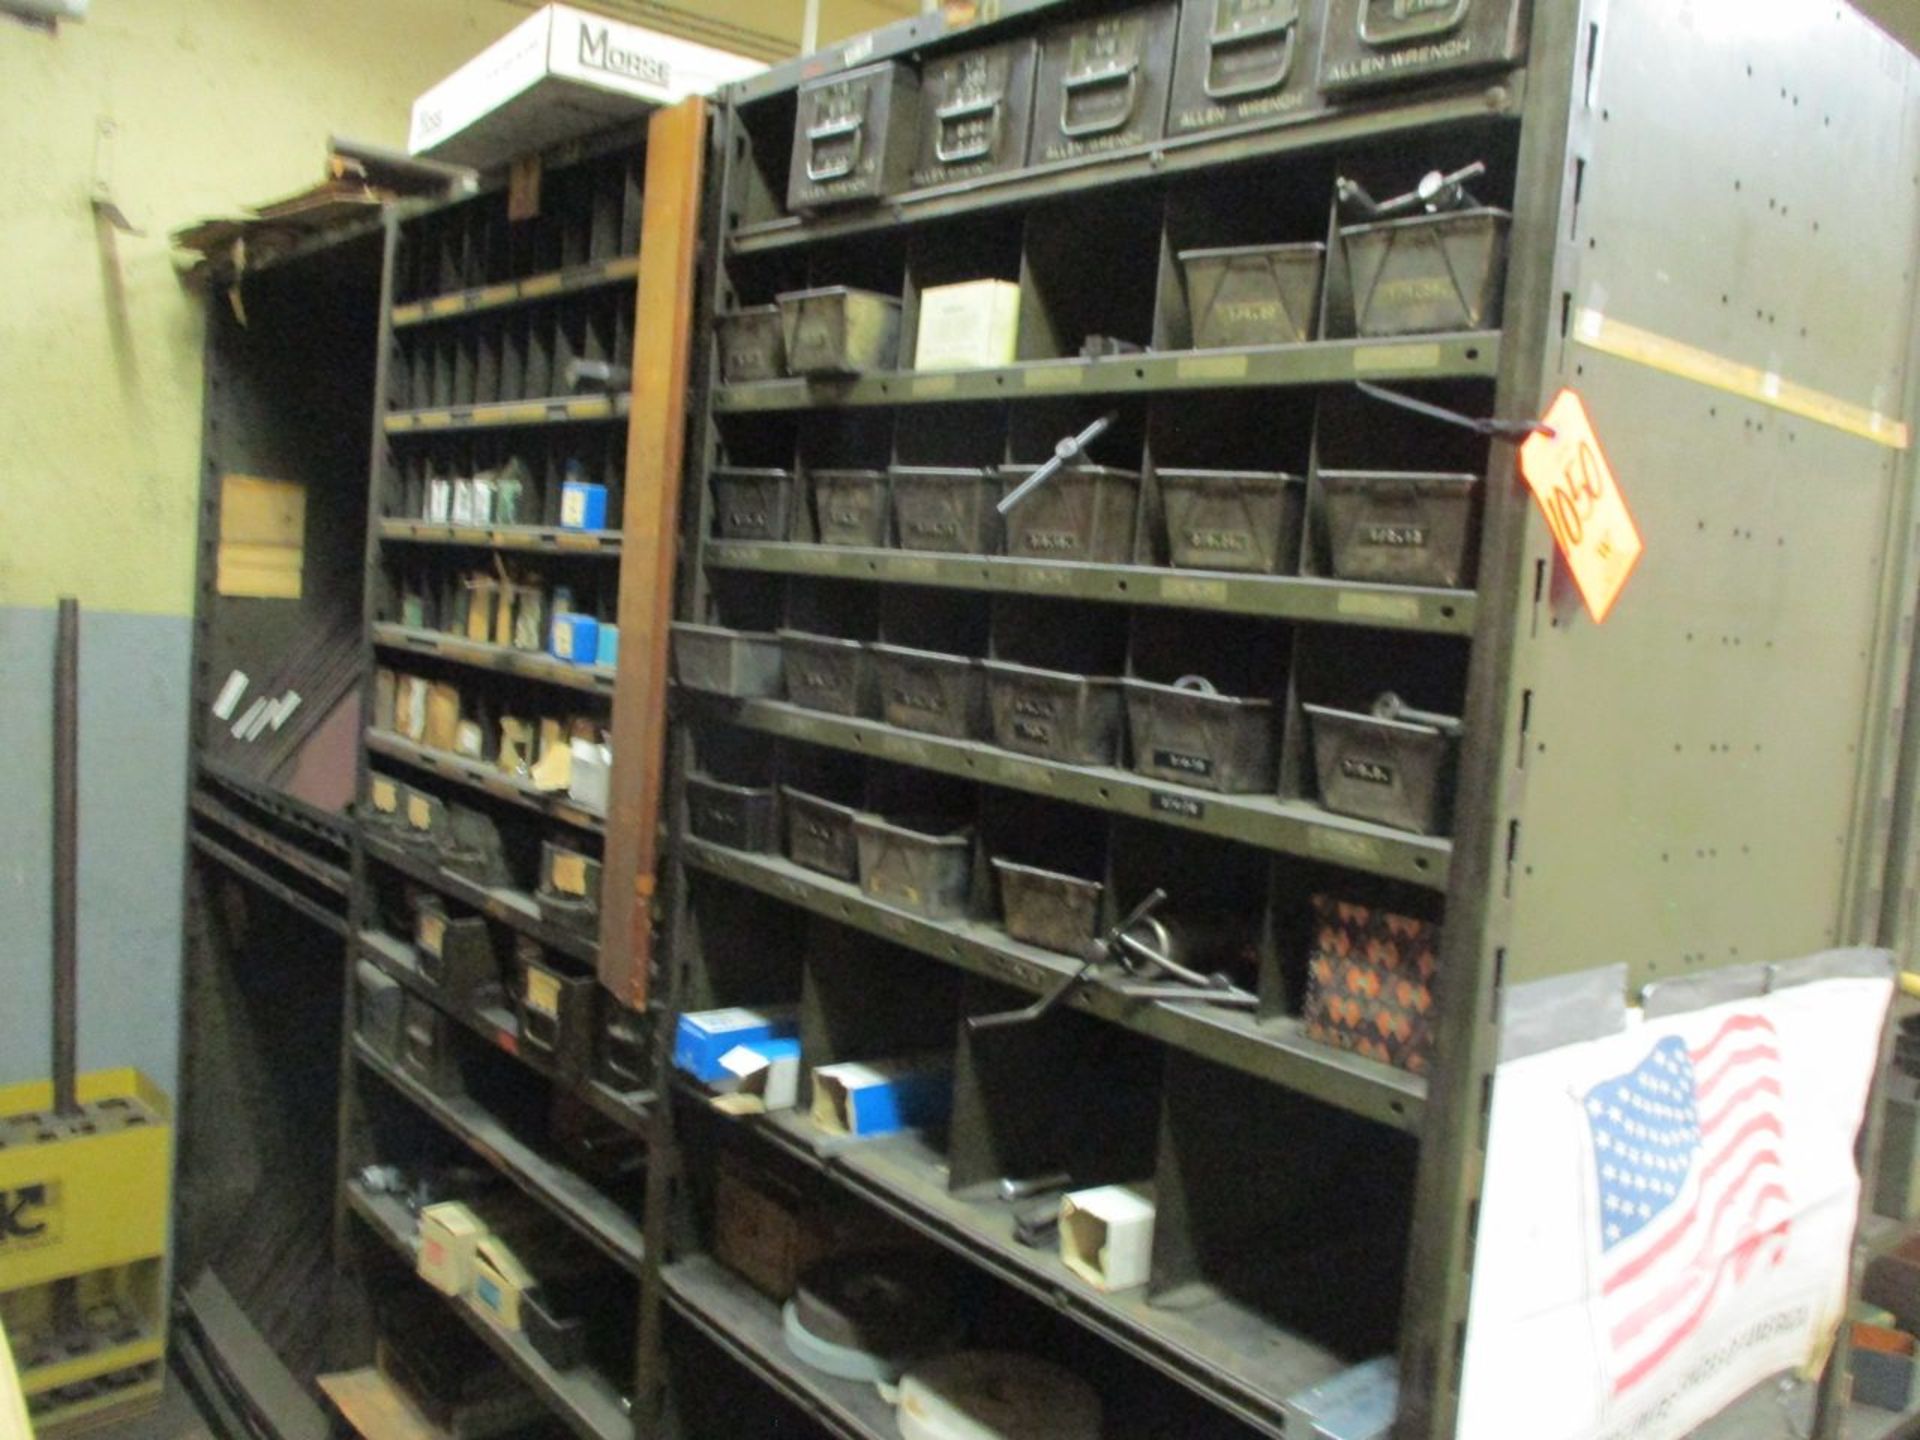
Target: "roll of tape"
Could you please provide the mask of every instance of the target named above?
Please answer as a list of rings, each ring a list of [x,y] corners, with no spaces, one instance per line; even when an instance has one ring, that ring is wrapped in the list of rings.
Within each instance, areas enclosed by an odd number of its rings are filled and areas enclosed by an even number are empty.
[[[1099,1440],[1102,1416],[1100,1401],[1091,1386],[1063,1368],[1037,1358],[1013,1353],[972,1351],[951,1354],[914,1367],[900,1382],[898,1421],[903,1440]]]

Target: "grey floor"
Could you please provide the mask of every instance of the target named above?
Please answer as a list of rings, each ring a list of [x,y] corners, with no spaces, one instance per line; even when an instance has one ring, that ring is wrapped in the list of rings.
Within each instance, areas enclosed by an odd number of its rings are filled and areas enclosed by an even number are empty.
[[[159,1409],[117,1424],[86,1432],[86,1440],[213,1440],[215,1433],[207,1424],[185,1388],[176,1377],[169,1375],[166,1393]]]

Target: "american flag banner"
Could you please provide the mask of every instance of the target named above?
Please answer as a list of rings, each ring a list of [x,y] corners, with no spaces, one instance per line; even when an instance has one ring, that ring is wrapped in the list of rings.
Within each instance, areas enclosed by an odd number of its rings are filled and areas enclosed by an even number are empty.
[[[1676,1035],[1659,1039],[1632,1070],[1592,1086],[1583,1101],[1592,1138],[1604,1318],[1616,1396],[1645,1383],[1723,1306],[1738,1306],[1740,1289],[1759,1267],[1781,1265],[1790,1239],[1792,1206],[1782,1154],[1784,1144],[1783,1093],[1777,1029],[1764,1015],[1746,1012],[1731,1016],[1697,1049]]]

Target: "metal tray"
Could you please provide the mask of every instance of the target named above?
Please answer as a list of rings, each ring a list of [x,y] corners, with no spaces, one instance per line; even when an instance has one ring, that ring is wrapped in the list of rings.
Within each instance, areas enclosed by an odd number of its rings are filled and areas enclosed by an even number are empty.
[[[788,856],[796,865],[846,881],[858,879],[858,853],[854,833],[855,809],[784,785],[780,789],[785,812]]]
[[[871,652],[864,642],[782,629],[777,632],[783,649],[787,700],[802,708],[848,717],[871,717],[877,710],[877,694]]]
[[[996,551],[1002,527],[995,505],[1002,491],[994,470],[982,468],[895,466],[890,471],[895,526],[900,547],[907,550],[979,554]]]
[[[871,646],[883,718],[892,726],[953,739],[976,739],[986,733],[985,679],[978,659],[881,644]]]
[[[1159,471],[1170,562],[1173,567],[1241,573],[1275,574],[1292,570],[1297,562],[1305,498],[1305,481],[1300,477],[1276,473],[1171,469]]]
[[[736,785],[689,773],[686,783],[688,826],[694,837],[734,849],[749,852],[771,852],[778,847],[775,788]]]
[[[1429,836],[1446,832],[1458,738],[1439,727],[1310,704],[1302,706],[1311,722],[1316,775],[1322,804],[1333,813],[1372,821],[1397,829]]]
[[[715,323],[719,346],[721,378],[727,384],[748,383],[782,378],[786,373],[786,350],[781,310],[778,303],[741,308],[729,314],[717,316]]]
[[[1497,328],[1500,324],[1509,214],[1503,210],[1484,207],[1342,227],[1339,233],[1350,273],[1356,328],[1362,338]]]
[[[1104,887],[1098,882],[996,858],[991,862],[998,876],[1005,927],[1011,938],[1059,953],[1081,957],[1087,945],[1095,939]]]
[[[988,659],[984,662],[994,743],[1003,749],[1075,765],[1109,766],[1118,762],[1123,713],[1120,681],[1030,667]]]
[[[858,850],[861,889],[872,899],[933,919],[959,918],[966,913],[973,851],[972,829],[940,830],[938,820],[909,819],[896,823],[873,814],[859,814],[852,821]]]
[[[794,473],[785,469],[724,467],[712,470],[711,478],[715,512],[715,532],[718,539],[780,542],[789,539],[794,487]]]
[[[1475,475],[1358,471],[1321,471],[1319,477],[1324,497],[1333,575],[1347,580],[1457,588],[1470,583],[1474,510],[1481,480]]]
[[[1038,41],[1028,38],[926,61],[923,67],[918,152],[912,176],[914,186],[930,186],[1017,169],[1025,163],[1032,123],[1032,110]]]
[[[796,375],[855,375],[871,371],[888,371],[896,369],[900,345],[901,303],[897,297],[846,287],[827,287],[779,295],[788,368]]]
[[[1005,552],[1011,557],[1042,560],[1116,564],[1131,563],[1140,477],[1138,473],[1096,465],[1066,466],[1006,516]],[[1003,494],[1011,492],[1040,466],[1020,464],[1000,466]]]
[[[811,482],[820,543],[839,546],[882,547],[888,543],[889,515],[889,492],[887,472],[862,469],[832,469],[813,472]]]
[[[1185,677],[1172,686],[1128,678],[1125,684],[1134,771],[1147,776],[1220,793],[1252,793],[1273,789],[1275,782],[1274,706],[1272,701],[1221,695],[1199,677]]]
[[[1186,250],[1178,254],[1186,279],[1195,349],[1300,343],[1311,340],[1317,335],[1319,302],[1326,257],[1326,244],[1310,242]]]
[[[689,689],[743,698],[778,696],[782,692],[783,654],[779,637],[775,633],[742,631],[691,622],[675,622],[670,626],[676,678]]]

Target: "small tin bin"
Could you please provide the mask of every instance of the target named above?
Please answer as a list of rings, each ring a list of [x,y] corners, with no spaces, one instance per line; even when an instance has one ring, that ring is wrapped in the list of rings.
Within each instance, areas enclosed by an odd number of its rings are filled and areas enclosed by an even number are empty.
[[[1009,557],[1039,560],[1118,564],[1131,563],[1140,477],[1137,473],[1096,465],[1067,466],[1005,516],[1005,548]],[[1025,464],[1000,466],[1003,494],[1010,493],[1040,467]]]
[[[897,466],[890,471],[895,526],[899,547],[908,550],[953,553],[983,554],[996,552],[1002,528],[996,506],[1002,487],[993,469]]]
[[[1123,719],[1121,682],[989,660],[984,661],[994,742],[1003,749],[1075,765],[1108,767],[1118,762]]]
[[[1275,784],[1274,707],[1272,701],[1222,695],[1198,677],[1186,677],[1172,686],[1131,679],[1125,682],[1134,771],[1147,776],[1220,793],[1250,793],[1271,790]]]
[[[722,380],[728,384],[749,383],[782,378],[786,373],[786,348],[781,308],[777,303],[742,308],[716,318]]]
[[[778,846],[775,788],[735,785],[698,775],[687,776],[686,795],[689,830],[696,838],[737,850],[757,853],[774,851]]]
[[[744,698],[773,697],[782,693],[784,661],[779,635],[769,632],[749,632],[689,622],[676,622],[671,625],[673,656],[678,682],[692,690]]]
[[[1159,470],[1170,564],[1176,568],[1264,574],[1288,573],[1296,567],[1304,512],[1305,481],[1300,477],[1276,473],[1177,470]]]
[[[797,865],[847,882],[858,879],[858,855],[854,829],[856,809],[786,786],[780,787],[786,818],[788,857]]]
[[[785,629],[778,631],[783,649],[787,700],[801,708],[847,717],[872,717],[878,708],[872,656],[868,645],[856,640],[814,635]]]
[[[838,285],[779,295],[788,368],[796,375],[855,375],[876,371],[891,371],[897,367],[900,341],[901,305],[899,298]]]
[[[867,469],[826,469],[813,472],[811,484],[820,543],[833,546],[880,547],[887,546],[890,516],[887,472]]]
[[[529,943],[530,954],[523,954],[515,1000],[520,1042],[527,1051],[554,1061],[565,1074],[584,1074],[589,1070],[594,1042],[598,983],[593,976],[570,976],[547,965],[539,958],[537,941]]]
[[[1350,273],[1356,329],[1362,338],[1488,329],[1500,326],[1509,213],[1484,207],[1342,227],[1340,236]]]
[[[1322,804],[1331,812],[1423,835],[1444,834],[1448,821],[1458,734],[1435,726],[1310,704],[1303,707],[1311,722],[1316,775]]]
[[[883,719],[892,726],[951,739],[974,739],[987,733],[985,678],[978,659],[894,646],[877,644],[872,647]]]
[[[992,862],[999,879],[1002,910],[1007,932],[1012,938],[1050,951],[1080,957],[1096,935],[1104,886],[1098,882],[996,858]]]
[[[1288,243],[1181,251],[1179,259],[1186,277],[1195,349],[1203,349],[1301,343],[1317,335],[1319,303],[1326,258],[1325,243]]]
[[[726,468],[715,468],[710,481],[713,493],[715,535],[722,540],[783,542],[789,538],[795,477],[791,471],[775,468]]]
[[[464,1083],[456,1049],[456,1022],[423,998],[409,994],[403,997],[402,1026],[398,1059],[401,1071],[435,1096],[450,1097],[463,1093]]]
[[[937,821],[912,819],[897,823],[876,815],[860,814],[853,819],[862,891],[875,900],[933,919],[959,918],[966,913],[973,849],[971,828],[940,831]]]
[[[535,896],[540,916],[544,923],[572,933],[591,937],[598,933],[600,909],[601,861],[553,842],[543,842],[539,884]]]
[[[398,1062],[401,1053],[405,994],[400,984],[370,961],[360,960],[355,966],[357,998],[356,1033],[375,1051],[390,1062]]]
[[[636,1012],[616,1003],[602,1005],[597,1045],[595,1072],[600,1081],[623,1094],[649,1089],[654,1084],[653,1019],[647,1012]]]
[[[1453,588],[1470,584],[1475,502],[1481,483],[1475,475],[1323,470],[1320,474],[1334,577],[1347,580]]]

